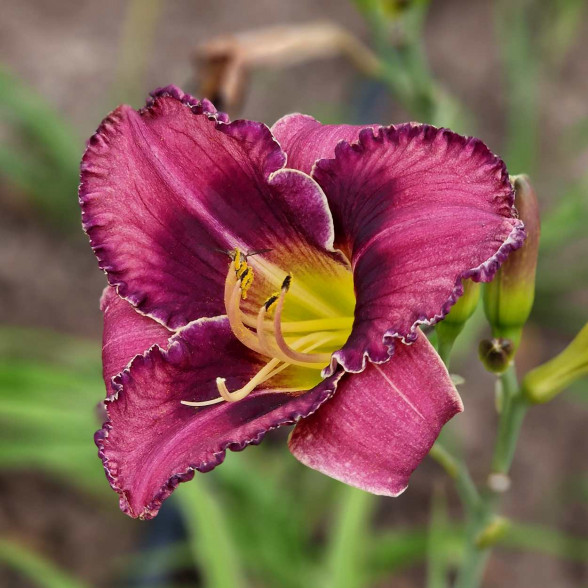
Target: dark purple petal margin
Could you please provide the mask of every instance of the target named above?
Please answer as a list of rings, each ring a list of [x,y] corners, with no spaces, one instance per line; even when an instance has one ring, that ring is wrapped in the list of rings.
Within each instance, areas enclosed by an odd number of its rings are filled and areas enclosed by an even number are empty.
[[[138,112],[127,106],[120,107],[107,117],[90,141],[83,159],[79,194],[83,224],[100,265],[120,296],[132,303],[142,313],[175,330],[199,318],[224,314],[223,292],[229,257],[218,251],[239,248],[243,251],[270,250],[262,260],[288,272],[290,251],[305,252],[298,257],[308,265],[339,260],[332,254],[333,226],[325,196],[313,179],[297,170],[284,169],[286,156],[265,125],[252,121],[223,122],[208,102],[200,102],[170,87],[156,92],[146,108]],[[260,304],[280,284],[276,283],[259,292]],[[261,271],[256,278],[258,286],[263,286]],[[252,264],[261,263],[260,259],[252,258]]]
[[[514,196],[504,162],[489,151],[482,141],[425,125],[408,124],[362,130],[356,143],[337,143],[334,158],[317,160],[312,173],[325,192],[334,219],[335,243],[351,258],[357,299],[353,331],[346,345],[334,355],[331,370],[338,363],[348,371],[357,372],[364,369],[366,359],[378,363],[386,362],[393,351],[394,339],[399,338],[407,344],[415,340],[417,326],[425,324],[433,324],[444,317],[462,292],[461,279],[470,278],[476,281],[489,281],[509,253],[522,245],[526,234],[513,206]]]
[[[221,376],[226,378],[229,389],[234,389],[248,380],[264,364],[261,358],[241,345],[233,336],[225,316],[197,321],[175,334],[167,351],[155,346],[145,353],[134,358],[129,367],[113,380],[118,393],[105,401],[109,419],[94,437],[111,486],[120,496],[120,507],[128,516],[148,519],[155,516],[162,503],[179,483],[192,479],[195,471],[207,472],[223,462],[227,449],[238,452],[251,444],[258,444],[269,430],[294,423],[316,411],[335,391],[341,372],[322,382],[306,393],[296,396],[265,390],[256,391],[237,403],[224,403],[197,409],[180,404],[180,400],[199,401],[217,397],[215,378]]]

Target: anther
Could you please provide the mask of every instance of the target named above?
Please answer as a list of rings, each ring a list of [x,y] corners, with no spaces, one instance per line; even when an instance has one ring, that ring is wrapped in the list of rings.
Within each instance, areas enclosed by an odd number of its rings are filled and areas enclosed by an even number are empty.
[[[247,277],[251,270],[250,269],[244,261],[239,268],[236,265],[236,274],[238,279],[242,281]]]
[[[244,260],[241,264],[241,269],[236,270],[237,277],[240,281],[240,285],[242,298],[244,301],[247,297],[247,292],[251,286],[254,278],[254,273],[253,271]]]
[[[238,272],[241,268],[241,256],[240,251],[237,247],[235,250],[231,252],[231,257],[234,263],[236,272]]]
[[[279,293],[274,293],[266,300],[263,306],[264,306],[266,312],[268,312],[272,306],[276,303],[279,297]]]
[[[292,279],[292,274],[289,273],[283,281],[281,286],[281,290],[287,293],[291,285]]]

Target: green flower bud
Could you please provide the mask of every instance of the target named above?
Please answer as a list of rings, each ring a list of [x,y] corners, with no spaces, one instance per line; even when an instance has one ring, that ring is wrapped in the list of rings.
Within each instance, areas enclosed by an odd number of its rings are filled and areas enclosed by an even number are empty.
[[[527,373],[522,384],[523,395],[532,403],[544,403],[550,400],[574,382],[584,376],[588,375],[588,322],[564,351],[551,360]]]
[[[480,284],[472,282],[470,279],[461,281],[464,289],[463,294],[453,306],[447,316],[440,322],[436,325],[436,329],[438,340],[438,347],[441,355],[446,361],[456,339],[463,329],[467,321],[472,315],[476,309],[480,295]]]
[[[515,205],[526,228],[527,239],[521,248],[511,253],[498,271],[492,282],[485,286],[483,298],[485,312],[495,338],[511,339],[516,351],[519,344],[523,326],[528,319],[533,305],[535,288],[535,277],[539,245],[540,223],[537,197],[526,175],[512,177],[515,191]]]
[[[490,340],[482,340],[479,345],[479,359],[487,370],[493,373],[498,374],[504,373],[511,363],[514,355],[515,349],[510,339],[494,339]]]

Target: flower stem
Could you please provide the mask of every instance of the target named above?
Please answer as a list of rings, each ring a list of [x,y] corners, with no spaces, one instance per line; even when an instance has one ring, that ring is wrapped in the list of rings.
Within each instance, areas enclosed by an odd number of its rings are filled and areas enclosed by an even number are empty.
[[[521,427],[528,405],[520,391],[515,373],[514,366],[510,366],[501,377],[504,404],[502,408],[497,441],[493,457],[492,466],[492,474],[507,474],[511,466]]]
[[[463,558],[463,564],[458,576],[455,588],[476,588],[480,586],[486,563],[490,553],[491,545],[486,541],[483,547],[479,545],[479,539],[495,518],[495,514],[499,506],[502,493],[508,489],[509,481],[507,475],[510,468],[527,405],[521,394],[513,364],[500,377],[503,395],[497,439],[492,460],[492,471],[488,479],[488,486],[480,495],[480,500],[476,508],[470,511],[466,527],[465,548]]]
[[[431,449],[429,455],[443,467],[450,477],[454,479],[458,493],[466,511],[471,512],[475,510],[478,506],[480,501],[480,496],[476,487],[464,462],[452,455],[438,440]]]

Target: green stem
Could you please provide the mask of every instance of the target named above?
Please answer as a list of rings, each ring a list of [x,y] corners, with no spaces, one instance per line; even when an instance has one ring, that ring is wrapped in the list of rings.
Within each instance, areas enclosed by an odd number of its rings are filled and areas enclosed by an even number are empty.
[[[492,462],[492,473],[507,474],[511,466],[522,423],[528,406],[518,387],[514,366],[512,366],[500,377],[503,388],[503,397],[504,403],[499,424],[498,436]]]
[[[476,508],[471,512],[466,528],[465,547],[462,567],[458,576],[455,588],[476,588],[480,586],[487,560],[490,554],[490,546],[482,548],[478,544],[478,540],[481,534],[493,520],[500,503],[501,495],[505,488],[495,483],[491,483],[480,496],[480,501]],[[507,483],[507,476],[513,458],[516,445],[527,406],[521,394],[518,384],[514,365],[511,365],[500,378],[503,389],[503,404],[500,416],[498,434],[492,461],[492,475],[502,475]]]
[[[431,514],[427,539],[427,588],[448,588],[448,575],[450,564],[450,558],[446,547],[447,541],[447,534],[449,526],[447,499],[442,486],[438,486],[433,493],[431,508]]]
[[[459,496],[467,512],[472,512],[476,510],[480,502],[480,496],[476,487],[464,462],[453,456],[438,440],[431,449],[429,455],[443,467],[450,477],[454,479]]]
[[[16,571],[25,578],[31,581],[32,585],[42,588],[87,588],[86,584],[70,575],[63,570],[59,568],[52,562],[34,551],[28,547],[7,539],[0,539],[0,562],[8,567]]]

